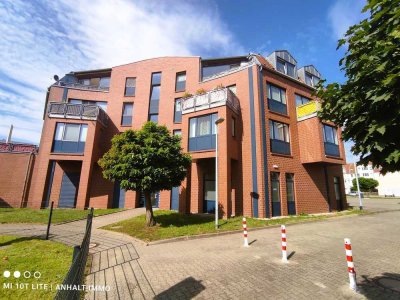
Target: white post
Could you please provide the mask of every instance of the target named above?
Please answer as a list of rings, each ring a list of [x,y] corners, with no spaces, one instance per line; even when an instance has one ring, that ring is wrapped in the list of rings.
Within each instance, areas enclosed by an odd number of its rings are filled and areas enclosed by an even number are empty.
[[[285,225],[281,225],[281,238],[282,256],[282,261],[286,263],[288,262],[287,257],[287,245],[286,234],[286,230]]]
[[[11,124],[8,137],[7,138],[6,143],[8,143],[6,144],[11,143],[12,139],[13,125]]]
[[[350,239],[346,238],[344,240],[345,244],[345,248],[347,261],[348,270],[349,278],[349,286],[352,290],[357,291],[356,276],[353,259],[352,252],[351,243]]]
[[[242,223],[243,227],[244,243],[244,247],[249,247],[248,239],[247,222],[246,218],[244,217],[243,216]]]
[[[357,188],[359,200],[359,207],[361,211],[363,208],[362,197],[361,197],[359,184],[358,175],[357,167],[356,163],[354,163],[355,173]]]

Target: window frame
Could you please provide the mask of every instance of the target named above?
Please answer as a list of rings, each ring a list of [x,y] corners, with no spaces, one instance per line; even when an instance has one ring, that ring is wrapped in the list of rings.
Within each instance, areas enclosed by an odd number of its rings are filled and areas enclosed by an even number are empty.
[[[323,124],[323,131],[324,139],[324,143],[334,144],[338,146],[339,144],[337,130],[337,128],[333,126],[327,124]],[[332,133],[334,134],[333,139],[334,142],[328,141],[327,138],[327,133],[325,128],[329,128],[332,129]]]
[[[52,144],[51,153],[68,153],[79,154],[83,155],[84,153],[85,145],[89,128],[87,123],[74,123],[60,122],[56,122],[53,138]],[[67,142],[68,143],[76,143],[76,149],[78,151],[55,151],[55,142],[61,142],[61,150],[63,146],[63,143]],[[65,137],[66,131],[68,126],[79,126],[78,135],[76,140],[72,139],[66,139]],[[59,132],[61,137],[61,139],[57,139],[57,133],[60,127],[62,127],[62,132]],[[82,151],[79,151],[80,145],[82,145],[83,143]],[[84,136],[84,139],[81,138]]]
[[[296,107],[307,104],[308,103],[312,101],[312,99],[302,95],[296,93],[295,96]],[[300,98],[302,103],[300,104],[299,105],[297,100]],[[304,98],[305,99],[308,101],[304,103],[303,100]]]
[[[133,120],[133,115],[134,103],[132,102],[123,102],[122,109],[121,122],[121,126],[132,126]],[[132,112],[131,115],[125,115],[125,109],[127,105],[131,105],[132,106],[131,111]],[[130,124],[125,124],[123,119],[127,117],[131,117]]]
[[[271,82],[266,82],[267,90],[267,97],[268,107],[269,111],[283,115],[288,116],[288,104],[287,93],[286,89],[274,84],[270,83]],[[279,99],[275,99],[273,96],[273,89],[277,89],[274,91],[279,93]]]
[[[176,98],[174,102],[174,118],[173,123],[177,124],[182,123],[182,98]],[[178,103],[180,103],[180,109],[178,112],[177,107]]]
[[[279,121],[271,120],[270,118],[269,122],[270,130],[270,139],[276,140],[288,143],[290,144],[290,131],[289,124],[280,122]],[[285,129],[283,135],[284,136],[284,140],[279,139],[275,137],[275,129],[274,125],[275,123],[284,125],[283,128],[287,128],[287,131],[285,135]],[[272,128],[272,138],[271,135],[271,126]],[[286,136],[288,140],[285,140]]]
[[[296,74],[296,65],[289,62],[284,59],[280,58],[281,57],[276,57],[276,69],[277,71],[293,78],[295,78]],[[289,74],[288,67],[289,65],[293,67],[293,75],[291,74]],[[283,65],[284,72],[280,71],[278,67],[278,63],[282,65]]]
[[[187,76],[186,71],[176,72],[175,88],[175,92],[182,92],[186,90],[186,86]],[[183,81],[179,81],[178,79],[180,75],[181,76],[183,75],[185,76],[185,80]],[[178,86],[180,82],[181,83],[183,82],[183,88]]]
[[[124,96],[127,97],[135,97],[136,91],[136,77],[126,77],[125,83]],[[128,82],[129,79],[130,81],[130,79],[134,80],[134,86],[127,86]],[[133,93],[131,94],[127,94],[127,89],[129,88],[133,88]]]

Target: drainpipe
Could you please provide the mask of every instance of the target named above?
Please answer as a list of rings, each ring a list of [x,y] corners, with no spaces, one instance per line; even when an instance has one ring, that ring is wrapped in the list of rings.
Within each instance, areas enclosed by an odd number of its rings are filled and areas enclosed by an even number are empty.
[[[32,151],[29,156],[29,159],[25,175],[24,186],[23,192],[21,200],[20,207],[21,208],[25,207],[25,204],[23,204],[27,201],[25,201],[27,188],[28,187],[28,183],[30,178],[28,178],[31,173],[32,165],[32,158],[34,154]]]
[[[327,198],[329,213],[330,212],[332,211],[331,206],[330,197],[329,182],[328,177],[328,173],[326,165],[324,165],[325,182],[326,186]]]

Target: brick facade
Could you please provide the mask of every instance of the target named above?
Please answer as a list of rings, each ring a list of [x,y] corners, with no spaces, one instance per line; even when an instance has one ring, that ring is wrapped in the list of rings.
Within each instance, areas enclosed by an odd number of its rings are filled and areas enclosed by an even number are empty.
[[[181,129],[183,151],[190,153],[193,160],[187,176],[179,188],[179,211],[190,213],[203,213],[205,196],[204,183],[206,174],[213,174],[215,169],[215,150],[189,151],[189,124],[191,118],[217,113],[219,118],[226,119],[218,127],[218,195],[222,218],[237,215],[271,217],[271,194],[270,171],[280,172],[281,215],[287,215],[285,173],[294,173],[296,213],[324,212],[337,209],[336,197],[333,177],[339,176],[342,208],[346,203],[345,199],[341,164],[345,163],[343,144],[340,140],[340,131],[338,129],[340,157],[325,156],[321,122],[317,116],[299,121],[296,112],[295,93],[312,98],[313,88],[298,80],[288,78],[279,73],[260,56],[254,54],[251,58],[243,57],[248,63],[203,80],[201,76],[203,60],[199,57],[167,57],[150,59],[102,70],[73,73],[78,79],[105,75],[110,77],[109,90],[87,89],[71,86],[54,85],[50,87],[46,106],[51,102],[61,103],[73,99],[99,101],[107,101],[108,124],[104,124],[98,120],[75,119],[45,115],[39,154],[35,164],[33,181],[29,195],[29,206],[37,208],[45,206],[51,201],[58,203],[64,173],[73,170],[80,173],[76,199],[76,208],[94,207],[99,208],[112,207],[117,205],[114,183],[103,179],[100,168],[97,164],[98,159],[109,149],[111,137],[129,128],[138,129],[148,120],[152,73],[161,71],[161,81],[158,123],[167,126],[171,131]],[[174,123],[175,100],[182,97],[185,91],[175,92],[176,73],[186,71],[186,91],[194,94],[199,89],[210,91],[218,87],[236,86],[236,96],[240,104],[240,109],[224,105],[182,114],[182,122]],[[88,124],[84,154],[60,153],[51,152],[57,122]],[[289,125],[291,155],[270,153],[269,120],[275,120]],[[268,109],[267,86],[268,82],[286,89],[288,116],[275,113]],[[133,120],[131,126],[121,126],[123,103],[133,103]],[[140,205],[139,192],[126,191],[123,207],[132,208]],[[171,209],[171,191],[161,191],[159,205],[161,209]],[[135,96],[124,96],[125,82],[128,77],[136,78]],[[221,60],[226,64],[240,58],[226,58]],[[233,118],[235,123],[235,135],[232,134]],[[217,64],[217,60],[208,63]]]

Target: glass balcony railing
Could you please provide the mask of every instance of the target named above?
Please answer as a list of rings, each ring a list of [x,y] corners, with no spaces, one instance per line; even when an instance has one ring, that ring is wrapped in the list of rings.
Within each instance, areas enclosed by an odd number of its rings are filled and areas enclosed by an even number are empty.
[[[106,112],[100,107],[96,105],[74,104],[67,103],[61,102],[50,102],[48,110],[48,116],[51,118],[79,119],[82,120],[97,120],[103,124],[107,127],[109,118]]]

